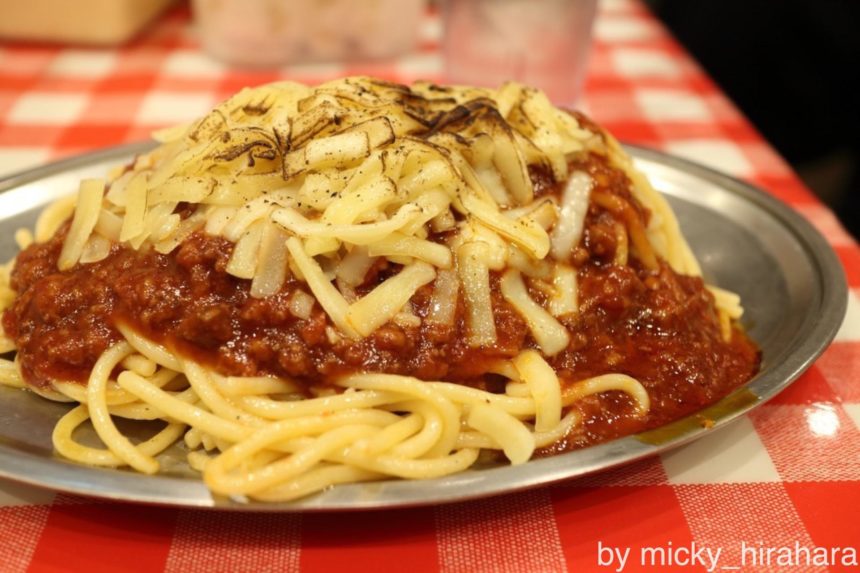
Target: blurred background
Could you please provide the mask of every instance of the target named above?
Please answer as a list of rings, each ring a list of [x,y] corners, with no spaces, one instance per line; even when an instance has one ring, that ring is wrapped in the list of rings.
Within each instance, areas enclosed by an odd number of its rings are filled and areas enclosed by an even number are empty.
[[[852,0],[780,0],[647,0],[647,4],[765,137],[792,166],[808,187],[833,208],[855,237],[860,235],[860,100],[856,86],[860,85],[860,2]]]
[[[134,45],[159,33],[159,19],[177,11],[194,14],[188,33],[212,60],[197,67],[218,65],[259,75],[260,71],[283,70],[285,65],[310,64],[324,70],[327,64],[349,61],[357,71],[387,75],[398,66],[384,63],[413,54],[419,70],[429,50],[422,43],[429,14],[440,41],[445,73],[437,77],[431,64],[427,66],[429,78],[490,85],[511,77],[544,88],[557,103],[572,104],[579,99],[587,64],[602,65],[589,54],[596,0],[255,0],[0,0],[0,36],[4,45],[37,46],[45,43],[108,50]],[[860,235],[860,124],[855,86],[860,84],[860,35],[854,30],[860,21],[860,2],[849,0],[699,0],[637,0],[632,3],[649,7],[812,190],[835,211],[854,236]]]

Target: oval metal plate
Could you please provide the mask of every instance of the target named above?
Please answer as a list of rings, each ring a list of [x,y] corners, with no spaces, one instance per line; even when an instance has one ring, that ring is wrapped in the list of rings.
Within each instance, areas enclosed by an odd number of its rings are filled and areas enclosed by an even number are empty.
[[[847,301],[847,288],[841,266],[829,245],[806,221],[787,206],[754,187],[704,167],[654,151],[627,146],[637,165],[662,193],[667,195],[702,266],[708,281],[741,294],[746,312],[743,322],[764,353],[761,373],[741,390],[695,415],[654,431],[517,466],[483,467],[445,478],[422,481],[392,481],[340,486],[296,502],[277,504],[250,503],[213,496],[186,465],[179,445],[165,456],[161,475],[146,476],[128,471],[84,467],[56,457],[51,446],[51,429],[69,406],[50,402],[24,391],[0,387],[0,476],[55,490],[116,500],[191,507],[262,511],[334,511],[404,507],[452,502],[514,491],[601,471],[670,449],[714,430],[702,427],[700,415],[713,420],[718,429],[776,394],[797,378],[829,344],[843,320]],[[51,200],[74,191],[83,177],[103,176],[109,167],[122,163],[152,146],[149,142],[111,149],[67,160],[12,176],[0,182],[0,260],[8,260],[17,252],[12,235],[17,228],[32,226],[40,209]]]

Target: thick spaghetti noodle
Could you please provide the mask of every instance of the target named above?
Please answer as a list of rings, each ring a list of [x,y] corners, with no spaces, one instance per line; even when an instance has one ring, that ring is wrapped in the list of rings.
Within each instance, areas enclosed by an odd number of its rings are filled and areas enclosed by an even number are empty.
[[[312,88],[285,82],[242,91],[195,123],[156,133],[160,146],[102,180],[83,180],[76,198],[53,203],[40,217],[34,233],[16,235],[23,252],[0,272],[1,350],[17,352],[13,360],[0,362],[0,383],[28,388],[48,398],[79,403],[58,422],[52,437],[58,454],[81,463],[156,473],[159,454],[179,440],[213,493],[265,500],[290,500],[339,483],[397,477],[417,480],[465,471],[485,452],[499,452],[512,463],[659,425],[714,401],[754,375],[759,354],[736,324],[742,310],[736,295],[702,284],[699,268],[667,203],[639,174],[614,140],[584,117],[554,108],[542,93],[513,83],[491,90],[417,84],[411,88],[364,78],[349,78]],[[136,443],[117,428],[117,418],[154,421],[152,438]],[[77,428],[89,420],[105,447],[89,447],[74,439]]]

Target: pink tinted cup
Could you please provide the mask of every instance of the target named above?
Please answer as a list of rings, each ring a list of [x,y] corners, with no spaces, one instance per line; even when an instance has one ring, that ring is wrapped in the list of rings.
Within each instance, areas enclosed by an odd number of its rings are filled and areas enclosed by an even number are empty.
[[[515,80],[544,90],[555,104],[569,106],[575,104],[581,92],[590,50],[592,29],[596,11],[596,0],[442,0],[442,11],[444,30],[444,51],[447,80],[452,83],[495,87],[508,80]]]

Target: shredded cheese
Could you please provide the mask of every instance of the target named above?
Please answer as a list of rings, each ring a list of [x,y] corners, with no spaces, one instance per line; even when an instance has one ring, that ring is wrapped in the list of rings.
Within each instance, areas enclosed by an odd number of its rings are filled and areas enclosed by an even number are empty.
[[[300,240],[295,237],[290,237],[286,244],[291,257],[301,272],[302,276],[316,299],[329,316],[334,324],[344,333],[351,338],[358,338],[358,333],[347,318],[349,305],[340,293],[323,273],[318,263],[312,258],[306,254]]]
[[[421,262],[416,262],[374,288],[371,292],[350,306],[347,313],[347,320],[360,335],[367,336],[394,317],[408,302],[417,289],[433,280],[437,274],[431,265]]]
[[[656,269],[656,255],[665,256],[674,267],[696,272],[698,268],[665,202],[658,201],[647,228],[622,201],[605,193],[591,198],[594,181],[586,172],[567,173],[572,158],[586,150],[601,152],[632,175],[631,193],[652,203],[654,192],[625,161],[613,139],[581,127],[575,117],[553,106],[543,93],[511,82],[498,89],[438,88],[420,83],[408,88],[364,78],[348,78],[310,88],[286,81],[242,91],[196,122],[155,133],[162,146],[137,158],[131,169],[114,170],[108,183],[85,180],[59,263],[61,269],[105,258],[113,242],[169,254],[198,230],[235,243],[225,272],[250,282],[251,297],[262,298],[279,294],[290,275],[306,283],[339,332],[326,333],[330,337],[362,338],[388,322],[409,326],[421,320],[408,305],[417,288],[435,280],[426,321],[452,326],[459,304],[465,309],[467,343],[478,348],[497,341],[490,276],[500,272],[503,297],[525,318],[533,336],[547,356],[560,352],[570,335],[556,318],[578,312],[578,286],[571,256],[582,235],[586,211],[591,199],[620,217],[615,263],[625,264],[629,253]],[[552,194],[536,199],[531,169],[537,168],[564,185],[560,198]],[[44,242],[71,210],[69,202],[41,221],[34,239]],[[369,292],[361,287],[375,266],[402,269]],[[714,290],[718,305],[734,320],[742,313],[738,300]],[[306,297],[293,295],[290,309],[300,317],[310,312]],[[528,295],[528,288],[538,289],[546,301],[543,307]]]
[[[69,269],[77,263],[92,232],[98,220],[105,187],[105,181],[98,179],[85,179],[81,183],[73,218],[58,260],[58,269],[63,270]]]
[[[473,347],[486,346],[494,343],[497,337],[492,305],[489,276],[489,267],[487,261],[489,257],[489,247],[484,242],[468,242],[459,247],[457,253],[458,269],[463,290],[467,316],[468,343]]]
[[[521,276],[518,271],[511,269],[504,274],[500,282],[501,293],[505,298],[527,322],[532,335],[540,346],[545,355],[553,356],[566,348],[570,339],[568,331],[550,314],[530,297]]]

